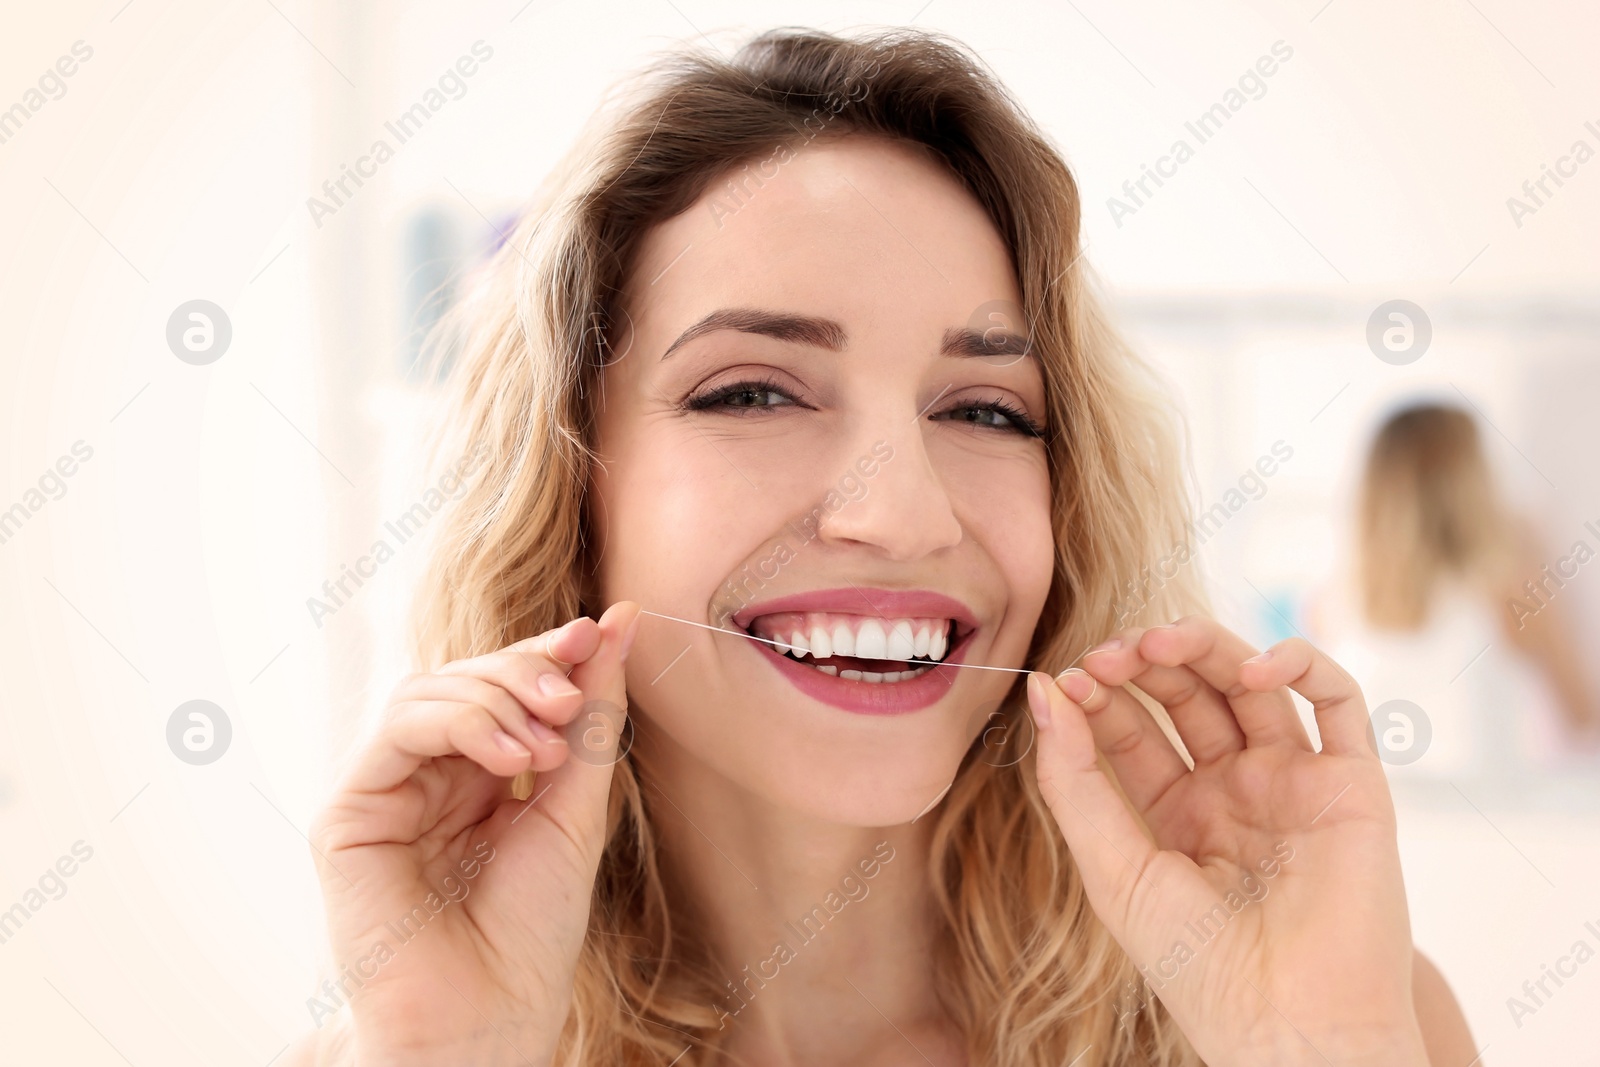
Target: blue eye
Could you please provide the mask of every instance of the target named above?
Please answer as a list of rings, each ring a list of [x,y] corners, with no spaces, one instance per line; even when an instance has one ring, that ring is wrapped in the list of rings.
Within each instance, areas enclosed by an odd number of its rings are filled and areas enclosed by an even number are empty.
[[[681,405],[687,410],[697,411],[720,408],[745,411],[793,405],[797,403],[794,397],[773,381],[745,381],[722,386],[689,398]]]
[[[1019,409],[1001,400],[997,399],[986,403],[958,405],[932,417],[994,429],[1013,432],[1030,437],[1043,437],[1043,430]]]
[[[774,379],[742,381],[722,386],[686,398],[679,406],[686,411],[720,410],[735,414],[750,414],[761,410],[790,406],[805,406]],[[961,403],[929,417],[938,420],[960,422],[979,427],[1036,438],[1043,437],[1044,431],[1026,413],[1000,398],[982,403]]]

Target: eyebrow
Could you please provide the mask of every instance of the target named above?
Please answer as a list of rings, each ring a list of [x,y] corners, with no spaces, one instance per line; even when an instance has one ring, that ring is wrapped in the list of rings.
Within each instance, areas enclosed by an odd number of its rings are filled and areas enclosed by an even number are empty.
[[[837,351],[846,347],[848,336],[844,327],[835,320],[754,308],[733,307],[715,310],[685,329],[667,348],[661,358],[663,362],[682,346],[703,335],[726,329],[772,337],[784,341]],[[1024,356],[1032,354],[1031,337],[996,328],[983,331],[967,328],[947,328],[941,337],[940,352],[945,355],[978,357],[1004,355]]]
[[[941,340],[940,353],[946,355],[980,357],[1005,355],[1032,356],[1031,335],[1025,336],[1000,328],[991,328],[981,331],[970,328],[949,328],[944,333]]]
[[[780,340],[838,351],[845,347],[847,335],[842,325],[835,321],[822,318],[776,312],[761,308],[720,308],[708,314],[682,332],[667,348],[662,357],[663,361],[688,342],[711,332],[728,329],[767,336]]]

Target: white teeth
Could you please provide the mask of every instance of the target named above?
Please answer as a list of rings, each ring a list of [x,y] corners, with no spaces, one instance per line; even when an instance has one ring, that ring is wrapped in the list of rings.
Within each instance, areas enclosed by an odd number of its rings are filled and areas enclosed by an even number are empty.
[[[953,643],[950,619],[905,618],[892,619],[820,613],[790,615],[782,620],[774,619],[772,628],[758,626],[751,631],[779,652],[797,660],[821,660],[836,656],[910,664],[922,659],[942,661]],[[897,675],[912,676],[910,671],[880,672],[884,681],[898,681]]]
[[[898,619],[893,624],[887,639],[887,652],[883,658],[902,661],[910,659],[914,654],[914,639],[910,620]]]
[[[924,667],[913,670],[900,672],[864,672],[852,670],[839,671],[832,667],[823,666],[815,668],[824,672],[845,679],[880,684],[908,681],[926,673],[930,668]]]
[[[878,620],[868,619],[861,623],[855,635],[855,656],[865,659],[889,659],[887,639],[883,626]]]
[[[831,665],[817,665],[814,669],[831,676],[837,676],[839,672],[838,667]]]

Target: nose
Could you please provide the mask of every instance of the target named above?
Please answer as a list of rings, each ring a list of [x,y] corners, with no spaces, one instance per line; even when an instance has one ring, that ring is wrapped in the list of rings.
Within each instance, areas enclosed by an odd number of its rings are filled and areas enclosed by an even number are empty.
[[[859,442],[850,452],[849,471],[833,489],[843,501],[835,508],[824,506],[816,524],[819,538],[827,543],[870,545],[896,561],[913,560],[960,543],[963,531],[951,500],[928,455],[923,438],[923,422],[919,417],[891,434],[880,433],[869,441]],[[847,492],[847,484],[854,475],[855,493]]]

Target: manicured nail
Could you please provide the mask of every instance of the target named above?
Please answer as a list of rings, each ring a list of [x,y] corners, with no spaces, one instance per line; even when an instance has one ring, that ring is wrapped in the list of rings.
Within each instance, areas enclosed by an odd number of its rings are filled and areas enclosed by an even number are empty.
[[[1079,668],[1071,668],[1059,675],[1057,680],[1061,689],[1068,697],[1081,706],[1093,696],[1098,687],[1098,681]]]
[[[1029,703],[1035,723],[1041,729],[1050,727],[1051,715],[1046,687],[1051,684],[1050,676],[1041,672],[1030,672],[1027,685]]]
[[[551,727],[530,714],[527,718],[528,728],[537,740],[544,744],[552,744],[565,743],[565,738]]]
[[[1122,647],[1122,642],[1120,638],[1112,638],[1095,647],[1086,653],[1085,656],[1116,651]]]
[[[1243,663],[1258,663],[1265,662],[1270,659],[1273,653],[1269,650],[1248,659],[1244,660]]]
[[[498,729],[492,736],[498,747],[509,754],[520,756],[531,756],[530,750],[504,731]]]
[[[556,655],[553,650],[556,643],[569,633],[579,619],[573,619],[547,633],[545,637],[541,651],[544,656],[553,662],[572,667],[572,664]]]
[[[581,691],[563,675],[552,673],[541,673],[538,680],[539,689],[545,695],[552,698],[563,697],[581,693]]]

